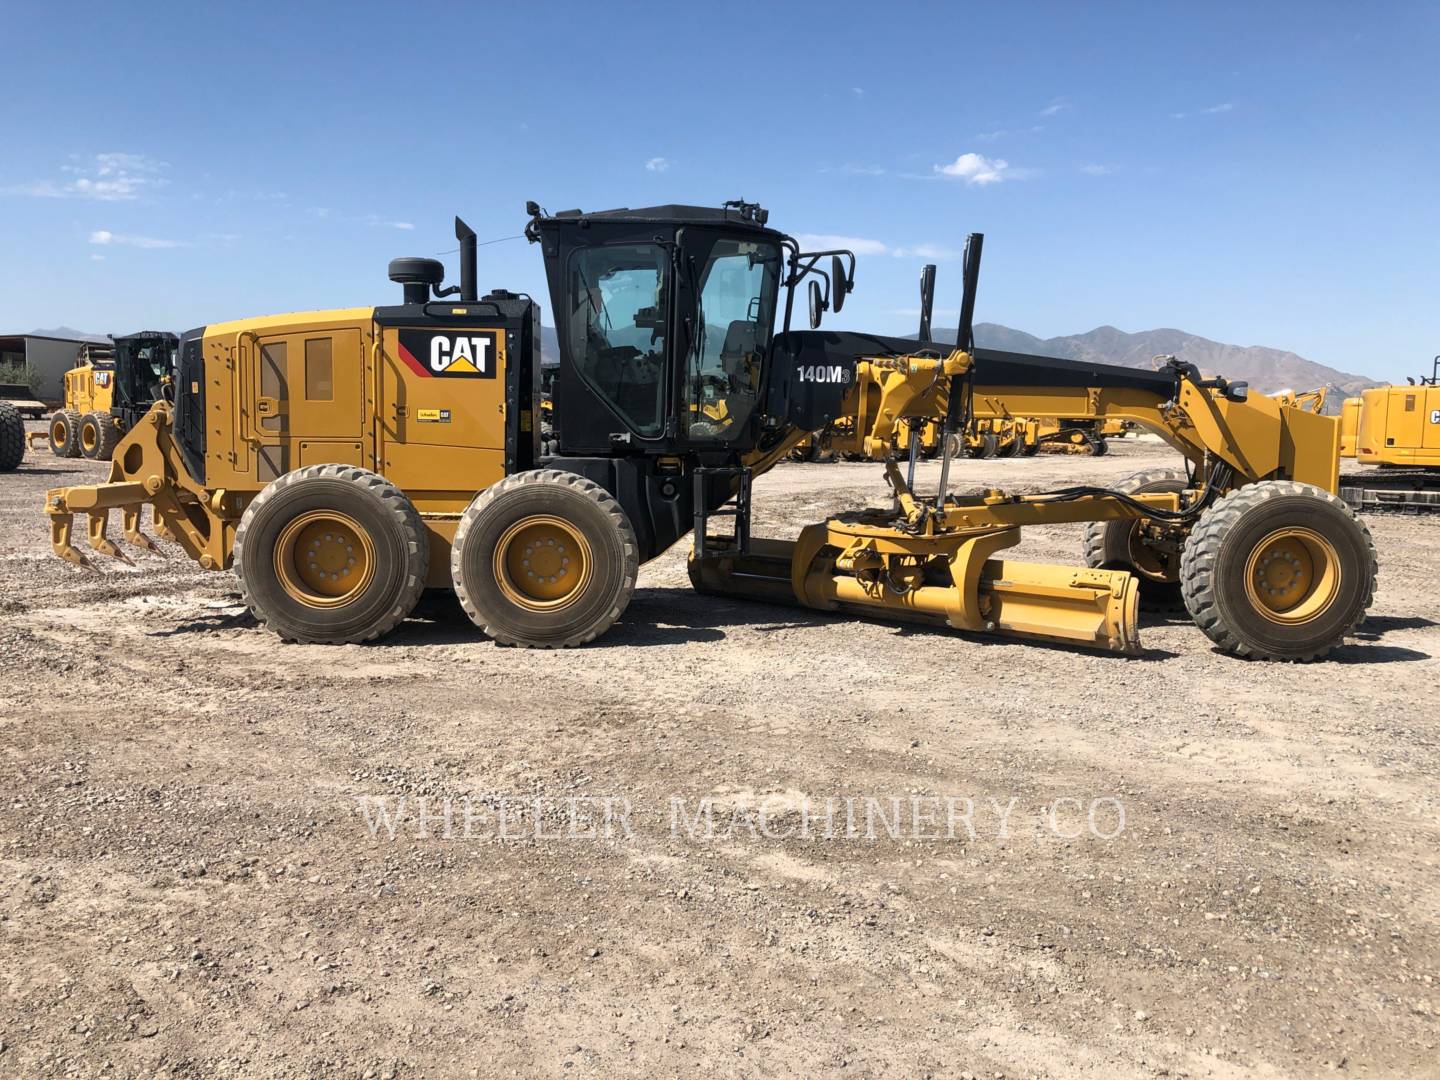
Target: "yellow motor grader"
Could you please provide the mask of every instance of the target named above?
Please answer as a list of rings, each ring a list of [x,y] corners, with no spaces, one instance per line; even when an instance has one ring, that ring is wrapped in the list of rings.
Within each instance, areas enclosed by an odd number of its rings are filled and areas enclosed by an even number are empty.
[[[559,339],[555,446],[541,452],[539,306],[527,295],[477,289],[475,234],[457,219],[461,284],[442,288],[445,268],[433,259],[395,259],[388,275],[403,288],[403,303],[219,322],[182,335],[174,401],[160,401],[116,446],[109,483],[51,490],[45,499],[56,553],[78,564],[72,516],[85,514],[90,549],[114,555],[107,513],[120,509],[127,541],[146,548],[140,509],[148,503],[163,531],[206,569],[234,569],[249,609],[284,640],[359,643],[387,633],[409,614],[425,587],[453,588],[473,622],[503,645],[558,647],[588,643],[622,616],[640,565],[693,532],[690,575],[698,590],[1124,652],[1138,649],[1137,609],[1143,593],[1177,589],[1199,627],[1225,651],[1241,656],[1305,661],[1327,653],[1362,619],[1374,593],[1375,551],[1364,527],[1336,496],[1338,425],[1176,363],[1155,372],[974,350],[971,331],[983,238],[969,240],[957,345],[820,329],[854,287],[855,255],[846,251],[806,252],[756,205],[737,200],[718,209],[685,206],[548,214],[532,203],[525,235],[542,251]],[[1180,453],[1183,470],[1111,489],[1086,484],[1020,496],[990,486],[952,492],[952,455],[942,450],[937,487],[917,491],[914,462],[893,455],[896,429],[940,420],[948,437],[970,421],[1012,416],[1131,420],[1157,432]],[[802,441],[844,416],[862,436],[864,452],[886,463],[888,505],[841,513],[785,541],[751,536],[751,485]],[[1028,523],[1090,522],[1089,565],[1040,565],[1002,558]],[[809,309],[809,329],[791,328],[797,295]],[[715,518],[733,519],[724,536],[711,533]]]
[[[28,437],[33,445],[47,440],[54,455],[108,461],[123,434],[139,421],[169,386],[178,340],[175,335],[165,332],[145,331],[114,338],[111,344],[86,343],[81,349],[76,366],[64,374],[64,405],[51,416],[47,432],[34,432]]]

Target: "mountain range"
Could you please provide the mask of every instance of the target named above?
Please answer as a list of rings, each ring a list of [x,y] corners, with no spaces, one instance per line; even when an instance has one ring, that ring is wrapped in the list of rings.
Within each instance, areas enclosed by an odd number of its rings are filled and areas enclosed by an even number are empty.
[[[111,340],[109,335],[91,333],[75,330],[67,326],[53,328],[32,330],[30,333],[35,336],[58,338],[67,340],[86,341],[101,343]]]
[[[1221,343],[1179,330],[1166,328],[1129,333],[1108,325],[1080,334],[1043,339],[999,324],[981,323],[975,326],[976,344],[981,347],[1085,361],[1153,369],[1156,356],[1172,356],[1194,364],[1208,375],[1221,375],[1232,381],[1247,381],[1253,390],[1268,394],[1287,389],[1303,392],[1324,386],[1330,390],[1327,411],[1336,412],[1343,398],[1380,383],[1363,376],[1343,372],[1304,358],[1292,352],[1263,346],[1240,346]],[[946,335],[953,342],[953,330]]]

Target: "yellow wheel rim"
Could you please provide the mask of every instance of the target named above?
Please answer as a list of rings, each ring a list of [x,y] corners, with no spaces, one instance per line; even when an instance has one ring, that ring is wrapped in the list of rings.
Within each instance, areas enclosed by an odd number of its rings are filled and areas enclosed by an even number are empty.
[[[63,444],[66,440],[67,428],[66,422],[62,419],[57,419],[52,421],[51,430],[51,438],[53,443],[57,445]]]
[[[493,554],[493,573],[502,593],[511,603],[532,611],[554,611],[570,605],[582,594],[592,572],[593,557],[589,543],[575,527],[562,519],[547,514],[524,517],[510,525],[500,537]]]
[[[80,430],[81,443],[84,449],[89,450],[93,450],[97,446],[99,439],[98,431],[95,425],[89,422],[83,422]]]
[[[1245,579],[1247,597],[1257,612],[1272,622],[1291,625],[1309,622],[1323,613],[1338,594],[1342,576],[1338,554],[1331,543],[1313,530],[1295,527],[1278,530],[1266,536],[1256,545],[1247,561]]]
[[[368,587],[374,577],[375,555],[373,542],[367,531],[350,516],[334,510],[317,510],[303,514],[287,524],[277,540],[274,551],[274,568],[277,579],[288,596],[312,608],[336,608],[351,602]]]

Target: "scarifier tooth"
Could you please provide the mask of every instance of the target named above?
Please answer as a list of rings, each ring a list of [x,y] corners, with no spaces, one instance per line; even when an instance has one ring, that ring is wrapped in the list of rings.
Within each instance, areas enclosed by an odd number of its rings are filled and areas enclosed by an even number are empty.
[[[107,555],[128,563],[131,561],[116,548],[106,537],[106,528],[108,520],[108,510],[91,512],[88,516],[89,543],[91,548],[102,554]]]
[[[51,514],[52,548],[59,557],[78,567],[90,568],[89,562],[73,545],[71,541],[73,530],[73,516],[69,514]]]
[[[137,503],[129,506],[122,507],[123,533],[127,541],[135,547],[148,551],[157,551],[156,544],[140,530],[141,506]]]

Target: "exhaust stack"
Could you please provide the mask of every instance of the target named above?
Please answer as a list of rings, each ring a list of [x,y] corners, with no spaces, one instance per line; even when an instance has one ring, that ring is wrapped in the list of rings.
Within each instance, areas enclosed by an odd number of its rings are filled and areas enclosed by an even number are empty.
[[[455,219],[455,235],[460,244],[460,298],[462,302],[471,303],[478,301],[477,270],[477,240],[474,232],[458,215]]]

